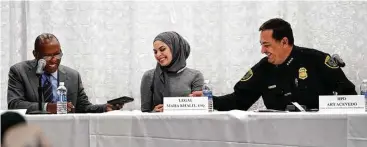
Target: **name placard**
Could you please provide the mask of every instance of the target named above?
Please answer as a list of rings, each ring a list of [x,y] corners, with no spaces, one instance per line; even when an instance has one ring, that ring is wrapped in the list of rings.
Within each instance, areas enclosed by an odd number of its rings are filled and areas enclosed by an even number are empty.
[[[319,96],[319,112],[337,112],[335,113],[342,112],[365,112],[365,103],[366,101],[364,96],[362,95],[332,95],[330,96]]]
[[[163,112],[189,112],[187,111],[194,112],[208,112],[208,98],[206,97],[164,97],[163,105]]]

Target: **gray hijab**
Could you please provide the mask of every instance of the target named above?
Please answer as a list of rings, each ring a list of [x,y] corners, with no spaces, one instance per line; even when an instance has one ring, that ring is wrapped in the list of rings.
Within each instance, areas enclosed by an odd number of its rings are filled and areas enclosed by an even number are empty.
[[[169,91],[170,91],[168,83],[168,73],[177,73],[181,72],[185,67],[186,69],[186,60],[189,56],[190,52],[190,46],[186,40],[180,35],[173,31],[169,31],[171,32],[165,32],[161,33],[157,36],[155,38],[153,42],[157,41],[161,41],[165,43],[171,50],[172,55],[172,59],[171,63],[167,66],[164,67],[157,63],[154,74],[152,85],[153,96],[152,99],[153,99],[152,104],[152,111],[157,104],[163,104],[163,97],[167,97],[171,96]]]

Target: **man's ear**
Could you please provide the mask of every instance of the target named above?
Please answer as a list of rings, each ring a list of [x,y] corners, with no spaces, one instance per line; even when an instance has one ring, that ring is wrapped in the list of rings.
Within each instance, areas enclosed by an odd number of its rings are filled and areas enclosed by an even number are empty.
[[[32,52],[34,57],[36,58],[34,59],[39,59],[37,57],[37,53],[34,49]]]
[[[287,37],[284,37],[281,42],[284,47],[286,45],[289,44],[289,41]]]

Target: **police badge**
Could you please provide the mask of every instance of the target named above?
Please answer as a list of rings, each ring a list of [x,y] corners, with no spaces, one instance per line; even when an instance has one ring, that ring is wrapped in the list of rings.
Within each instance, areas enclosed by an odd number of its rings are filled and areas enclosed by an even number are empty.
[[[251,69],[243,76],[243,78],[239,81],[246,81],[250,79],[253,75],[253,73]]]
[[[299,69],[299,79],[302,79],[303,80],[307,78],[308,77],[307,70],[306,68],[302,67]]]
[[[327,57],[326,55],[325,61],[325,65],[326,65],[330,68],[336,69],[334,68],[339,68],[338,64],[336,63],[334,59],[333,59],[328,55]]]

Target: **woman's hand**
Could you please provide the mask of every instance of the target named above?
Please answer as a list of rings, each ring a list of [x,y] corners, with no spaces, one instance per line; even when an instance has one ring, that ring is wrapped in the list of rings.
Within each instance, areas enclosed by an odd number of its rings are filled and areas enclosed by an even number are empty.
[[[188,96],[193,97],[199,97],[203,96],[203,92],[201,91],[194,91]]]

